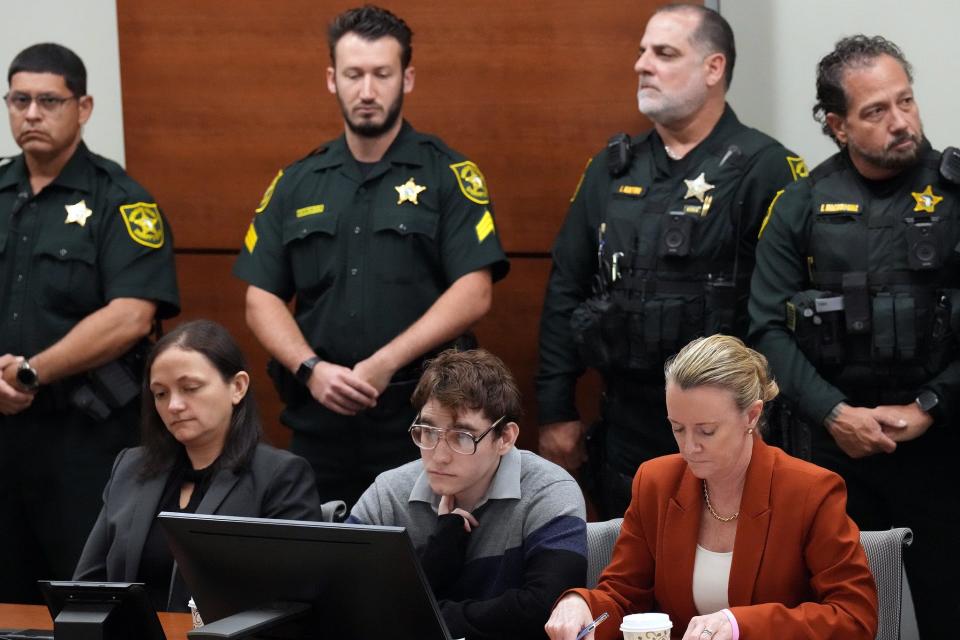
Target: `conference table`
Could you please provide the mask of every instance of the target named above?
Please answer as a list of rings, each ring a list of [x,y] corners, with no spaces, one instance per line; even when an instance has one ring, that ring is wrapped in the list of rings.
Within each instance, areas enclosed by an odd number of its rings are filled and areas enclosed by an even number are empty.
[[[11,629],[31,628],[38,629],[53,629],[53,623],[46,606],[37,605],[0,604],[0,628]],[[192,619],[189,613],[168,613],[162,612],[157,614],[168,640],[186,640],[186,633],[192,629]]]

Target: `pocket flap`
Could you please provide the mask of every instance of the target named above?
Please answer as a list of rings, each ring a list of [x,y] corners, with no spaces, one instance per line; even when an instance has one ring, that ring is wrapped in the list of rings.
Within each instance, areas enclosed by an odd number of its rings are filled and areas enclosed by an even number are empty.
[[[282,239],[284,246],[293,241],[305,238],[315,233],[320,233],[331,236],[336,234],[337,221],[338,216],[332,213],[322,213],[322,214],[290,219],[284,223],[282,231]]]

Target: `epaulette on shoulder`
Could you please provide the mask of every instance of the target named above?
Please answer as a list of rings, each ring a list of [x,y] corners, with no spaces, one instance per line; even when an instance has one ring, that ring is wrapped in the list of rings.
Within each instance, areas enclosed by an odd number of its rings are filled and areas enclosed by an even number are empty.
[[[98,171],[102,172],[109,177],[111,185],[129,196],[135,197],[139,197],[143,191],[143,187],[136,182],[125,170],[120,164],[103,156],[88,151],[88,157],[90,161]]]
[[[751,127],[746,127],[744,131],[738,133],[731,137],[733,142],[737,147],[741,155],[745,158],[752,158],[771,147],[777,146],[781,146],[778,140],[759,130]],[[730,145],[726,145],[720,153],[721,156],[725,156]]]
[[[292,169],[296,166],[313,158],[322,156],[330,149],[330,143],[325,143],[313,149],[303,156],[295,160],[284,167],[283,168],[283,172],[285,173]]]
[[[427,134],[416,132],[420,139],[417,143],[428,145],[434,148],[442,155],[454,161],[462,161],[466,159],[464,155],[451,148],[439,138],[431,134]]]
[[[810,171],[808,179],[811,184],[823,179],[832,174],[842,169],[845,165],[842,155],[838,153],[829,158]]]
[[[95,153],[88,151],[88,155],[89,159],[94,166],[107,173],[112,177],[126,177],[127,174],[123,167],[114,161]]]
[[[317,147],[312,150],[305,156],[301,160],[309,158],[315,156],[319,156],[325,153],[329,148],[329,144],[325,143]]]

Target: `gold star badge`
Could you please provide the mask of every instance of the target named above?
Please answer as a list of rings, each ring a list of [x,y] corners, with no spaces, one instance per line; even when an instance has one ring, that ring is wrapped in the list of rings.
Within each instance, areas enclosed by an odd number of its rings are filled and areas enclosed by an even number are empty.
[[[716,187],[715,185],[709,184],[705,178],[705,173],[701,172],[701,174],[696,178],[692,180],[684,180],[687,187],[687,191],[684,198],[696,197],[702,204],[704,201],[706,192]]]
[[[85,200],[82,200],[72,205],[66,205],[65,208],[67,215],[65,222],[66,224],[73,223],[79,224],[81,227],[85,226],[86,220],[94,213],[85,205]]]
[[[418,195],[422,192],[426,190],[425,186],[417,185],[412,177],[402,185],[394,186],[398,193],[398,205],[408,201],[415,205],[418,205]]]
[[[919,212],[934,213],[936,205],[943,200],[942,196],[935,195],[932,191],[932,185],[928,184],[924,190],[918,193],[913,191],[911,194],[915,200],[914,212]]]

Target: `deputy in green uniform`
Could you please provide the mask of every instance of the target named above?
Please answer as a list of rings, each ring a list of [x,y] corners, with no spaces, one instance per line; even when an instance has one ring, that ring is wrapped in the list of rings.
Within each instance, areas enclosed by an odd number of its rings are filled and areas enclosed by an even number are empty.
[[[345,134],[278,173],[257,209],[234,273],[250,284],[246,295],[247,323],[275,360],[273,374],[286,405],[280,420],[293,430],[291,449],[312,462],[322,498],[355,501],[379,473],[412,459],[407,430],[415,417],[408,401],[420,374],[423,359],[464,334],[491,306],[492,282],[504,276],[509,268],[498,238],[487,187],[479,168],[432,136],[419,133],[402,119],[402,97],[414,88],[414,68],[410,65],[412,32],[403,21],[386,10],[370,6],[341,13],[329,27],[331,66],[327,71],[327,88],[337,97],[343,113]],[[285,304],[295,296],[293,315]]]
[[[541,320],[540,359],[537,386],[541,424],[539,453],[571,470],[585,460],[584,433],[574,402],[576,381],[588,366],[599,370],[605,382],[601,423],[593,433],[588,477],[598,484],[593,497],[603,517],[621,516],[629,501],[632,475],[643,460],[677,451],[666,416],[663,393],[663,361],[694,337],[719,332],[746,335],[746,300],[756,235],[764,212],[779,188],[806,173],[802,160],[770,137],[741,124],[724,99],[734,71],[735,48],[731,27],[718,13],[700,6],[676,5],[660,9],[648,22],[634,69],[639,76],[638,109],[654,122],[654,129],[632,139],[618,135],[588,165],[553,249],[553,263]]]
[[[816,117],[841,150],[812,171],[808,180],[788,188],[772,207],[759,241],[750,302],[751,337],[769,360],[792,414],[793,442],[815,462],[842,474],[848,487],[848,511],[862,529],[912,528],[915,541],[906,553],[906,566],[923,639],[954,636],[960,597],[955,578],[960,572],[960,557],[955,550],[960,521],[957,510],[955,459],[960,439],[957,429],[960,406],[960,365],[957,339],[960,321],[960,151],[936,152],[925,139],[912,87],[911,67],[897,46],[883,38],[859,35],[843,39],[818,64]]]
[[[92,114],[93,98],[86,94],[86,72],[82,61],[70,50],[56,44],[39,44],[23,50],[10,65],[6,97],[12,134],[23,154],[4,160],[0,169],[0,429],[0,546],[4,559],[0,573],[0,602],[38,601],[37,579],[69,579],[100,506],[100,497],[118,450],[137,442],[140,388],[137,347],[150,332],[156,318],[175,316],[179,304],[170,231],[153,198],[115,163],[89,151],[82,139],[82,128]]]

